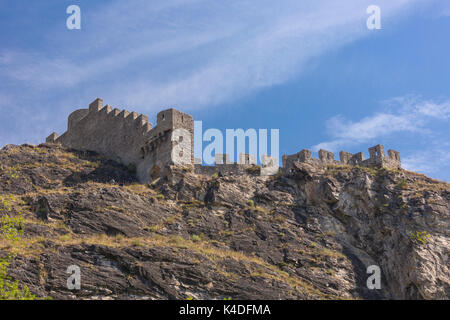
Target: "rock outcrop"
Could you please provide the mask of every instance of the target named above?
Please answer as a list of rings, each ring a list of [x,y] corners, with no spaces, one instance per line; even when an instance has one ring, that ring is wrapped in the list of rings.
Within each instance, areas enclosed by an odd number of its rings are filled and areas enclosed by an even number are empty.
[[[158,179],[151,184],[139,184],[127,167],[93,153],[73,151],[54,144],[7,146],[0,151],[0,198],[0,216],[23,217],[23,233],[18,240],[8,240],[0,234],[0,256],[12,255],[9,274],[40,297],[50,296],[56,299],[224,299],[450,299],[450,274],[448,262],[450,243],[450,185],[418,174],[399,169],[369,168],[333,164],[318,167],[308,163],[294,163],[290,172],[268,177],[248,175],[208,176],[194,173],[190,167],[172,167],[165,179]],[[67,289],[67,267],[75,264],[81,268],[81,290]],[[367,268],[372,264],[381,268],[381,290],[367,289]]]

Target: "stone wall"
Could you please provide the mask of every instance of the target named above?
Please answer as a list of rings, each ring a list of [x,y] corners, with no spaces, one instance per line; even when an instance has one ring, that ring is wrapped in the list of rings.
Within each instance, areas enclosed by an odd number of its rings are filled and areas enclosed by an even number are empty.
[[[212,175],[217,173],[218,174],[225,176],[226,175],[242,175],[247,173],[246,169],[252,166],[248,165],[244,165],[237,163],[232,163],[230,164],[216,164],[213,166],[206,166],[200,165],[198,164],[194,165],[194,172],[198,174]]]
[[[305,149],[293,155],[284,155],[282,159],[284,171],[288,171],[290,168],[293,162],[302,162],[320,166],[332,164],[339,165],[339,164],[358,165],[369,167],[380,167],[392,169],[400,169],[401,165],[400,152],[393,150],[388,150],[388,156],[386,156],[383,145],[377,145],[376,146],[369,148],[369,158],[365,160],[363,152],[353,154],[343,151],[339,152],[340,159],[339,161],[334,159],[334,153],[326,150],[320,149],[318,153],[320,158],[312,158],[312,151]]]
[[[230,160],[229,154],[215,154],[215,162],[214,166],[204,166],[200,164],[195,164],[194,169],[195,173],[209,175],[217,174],[226,175],[239,175],[246,174],[248,169],[253,167],[256,163],[255,157],[249,154],[241,153],[239,156],[239,162],[237,163]]]
[[[193,118],[189,115],[175,109],[168,109],[158,113],[157,118],[157,126],[149,132],[149,138],[142,147],[141,152],[144,160],[138,168],[138,174],[145,180],[152,180],[166,173],[164,171],[168,165],[186,163],[193,164]],[[189,138],[188,140],[183,133],[178,130],[183,129],[187,131]]]
[[[58,143],[77,150],[88,150],[97,152],[108,158],[127,165],[136,166],[137,176],[140,181],[147,181],[151,178],[155,179],[163,174],[166,167],[174,162],[172,152],[177,145],[181,148],[180,152],[187,151],[184,156],[193,161],[193,120],[191,116],[174,109],[164,110],[157,114],[157,126],[152,129],[152,124],[148,122],[148,116],[124,110],[114,109],[108,105],[104,107],[102,99],[97,99],[90,104],[88,109],[75,110],[68,118],[68,130],[59,137],[56,133],[52,133],[45,142]],[[175,129],[186,129],[192,139],[181,139]]]
[[[115,109],[108,105],[103,107],[103,100],[99,98],[90,104],[88,109],[79,109],[69,114],[67,131],[59,137],[57,133],[52,133],[45,141],[51,143],[59,143],[72,149],[95,151],[108,158],[124,164],[135,166],[138,179],[143,182],[151,181],[165,175],[168,167],[172,165],[194,164],[194,172],[211,175],[215,173],[225,175],[233,174],[238,175],[245,174],[249,172],[255,173],[256,157],[241,152],[238,163],[231,162],[228,154],[215,154],[215,166],[203,166],[200,159],[193,159],[193,117],[175,109],[170,109],[162,111],[157,114],[157,125],[153,128],[146,115]],[[369,148],[370,157],[365,161],[363,152],[353,154],[343,151],[339,152],[340,160],[334,160],[334,153],[322,149],[318,151],[319,159],[313,158],[312,151],[305,149],[293,155],[284,155],[282,160],[284,172],[289,171],[293,162],[303,162],[321,166],[332,164],[343,164],[392,168],[401,168],[400,153],[394,150],[388,150],[387,157],[382,144]],[[260,175],[272,175],[278,172],[278,160],[267,155],[262,155]]]

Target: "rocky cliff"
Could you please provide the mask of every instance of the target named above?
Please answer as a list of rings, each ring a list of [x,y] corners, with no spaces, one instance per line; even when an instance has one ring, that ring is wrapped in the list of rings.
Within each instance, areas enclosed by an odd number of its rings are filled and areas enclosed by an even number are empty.
[[[290,174],[264,177],[250,175],[238,176],[206,176],[193,173],[190,168],[172,168],[169,177],[149,185],[136,183],[132,170],[91,153],[69,150],[50,144],[39,145],[7,146],[0,151],[0,213],[2,225],[0,231],[0,257],[9,259],[8,274],[23,287],[28,286],[36,296],[60,299],[346,299],[450,299],[450,274],[448,260],[450,244],[450,185],[407,171],[330,165],[321,167],[297,163]],[[368,265],[378,265],[381,270],[381,289],[369,290],[366,285]],[[67,267],[75,264],[81,269],[81,290],[67,289]]]

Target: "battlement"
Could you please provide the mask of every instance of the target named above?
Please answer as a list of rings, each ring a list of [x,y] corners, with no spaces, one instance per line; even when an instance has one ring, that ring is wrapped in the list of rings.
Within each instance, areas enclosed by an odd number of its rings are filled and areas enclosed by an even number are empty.
[[[148,121],[148,116],[133,111],[121,110],[107,105],[103,106],[103,99],[97,98],[85,109],[77,109],[68,116],[67,131],[60,136],[55,132],[46,138],[47,143],[58,143],[77,150],[95,151],[112,160],[135,167],[138,179],[143,182],[156,179],[165,175],[165,171],[170,165],[185,164],[193,164],[195,172],[205,174],[243,174],[260,172],[261,175],[272,175],[278,172],[278,159],[262,154],[260,166],[256,166],[257,160],[254,155],[240,153],[237,163],[230,160],[229,154],[215,154],[215,166],[203,166],[201,159],[193,159],[193,117],[173,108],[161,111],[157,115],[157,123],[155,127]],[[322,166],[332,164],[341,164],[395,168],[401,168],[400,153],[394,150],[388,150],[387,157],[382,144],[369,148],[369,157],[366,161],[362,152],[354,154],[343,151],[339,153],[340,160],[335,160],[333,152],[321,149],[318,153],[318,158],[313,158],[312,151],[304,149],[293,155],[284,155],[282,160],[284,172],[289,172],[294,162],[301,162]],[[190,139],[185,135],[186,131],[190,135]],[[179,129],[183,129],[183,134],[180,133]]]
[[[98,98],[91,103],[87,109],[80,109],[71,113],[68,118],[67,131],[60,136],[56,133],[52,133],[45,142],[58,143],[74,149],[95,151],[110,159],[129,165],[136,166],[138,178],[142,181],[148,181],[150,177],[150,170],[157,171],[173,162],[171,151],[177,142],[171,139],[172,131],[178,128],[185,128],[193,134],[193,120],[191,116],[174,109],[170,109],[159,112],[157,116],[157,124],[154,128],[148,120],[148,116],[131,111],[114,108],[109,105],[103,106],[103,100]]]
[[[215,161],[214,166],[203,166],[199,158],[195,163],[194,167],[195,173],[211,175],[214,174],[228,175],[232,174],[237,175],[246,174],[250,172],[257,174],[259,169],[259,174],[264,176],[276,174],[279,170],[277,159],[265,154],[262,155],[261,164],[258,169],[256,157],[252,155],[244,153],[239,153],[239,162],[230,161],[230,154],[215,154]]]
[[[289,171],[294,161],[295,162],[307,163],[320,166],[332,164],[337,164],[358,165],[370,167],[380,167],[394,169],[401,168],[400,152],[393,150],[388,150],[388,156],[386,156],[383,145],[377,145],[368,149],[369,153],[369,158],[365,160],[363,152],[352,154],[348,152],[342,151],[339,152],[339,161],[334,159],[334,153],[326,150],[320,149],[318,152],[319,158],[312,158],[312,151],[304,149],[297,153],[292,155],[284,155],[282,159],[284,171]]]
[[[116,126],[120,127],[126,125],[128,125],[132,127],[135,134],[142,135],[146,135],[152,128],[152,124],[148,120],[148,116],[134,112],[115,108],[114,109],[109,105],[103,106],[103,99],[98,98],[90,104],[88,109],[79,109],[71,113],[68,118],[68,128],[67,132],[76,131],[80,128],[76,125],[80,123],[88,123],[91,119],[98,121],[94,124],[101,126]]]

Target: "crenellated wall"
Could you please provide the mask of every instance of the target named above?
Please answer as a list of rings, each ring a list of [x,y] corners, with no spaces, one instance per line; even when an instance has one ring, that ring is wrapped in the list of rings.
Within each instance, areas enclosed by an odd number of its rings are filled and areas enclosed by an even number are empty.
[[[173,163],[172,149],[181,142],[172,134],[176,128],[185,128],[191,135],[190,141],[185,141],[183,145],[192,144],[185,150],[191,150],[186,153],[190,160],[193,156],[192,149],[193,120],[191,116],[174,109],[161,111],[157,116],[157,126],[153,128],[146,115],[136,113],[125,110],[113,109],[110,105],[103,106],[103,100],[99,98],[90,104],[88,109],[75,110],[68,118],[68,130],[59,137],[56,133],[52,133],[46,140],[46,142],[60,143],[65,146],[79,150],[88,150],[97,152],[108,158],[124,164],[136,166],[137,176],[141,181],[148,181],[152,172],[154,178],[159,177],[166,166]]]
[[[334,159],[334,153],[326,150],[320,149],[318,153],[320,158],[312,158],[312,151],[305,149],[293,155],[284,155],[282,159],[283,163],[283,170],[288,171],[292,165],[293,162],[298,162],[309,163],[315,165],[343,164],[354,165],[358,165],[370,167],[380,167],[393,169],[397,169],[401,168],[400,152],[393,150],[388,150],[388,156],[386,156],[383,145],[376,145],[376,146],[369,148],[369,158],[365,160],[362,152],[352,154],[341,150],[339,154],[340,159],[339,161]]]
[[[201,164],[195,164],[194,167],[195,173],[209,175],[215,174],[215,173],[223,175],[240,175],[248,173],[248,169],[252,168],[256,163],[256,158],[251,155],[243,153],[239,153],[239,162],[237,163],[230,160],[230,154],[215,154],[215,161],[214,166],[204,166]]]
[[[77,150],[88,150],[97,152],[108,158],[127,165],[132,165],[136,167],[136,173],[139,180],[145,182],[164,176],[169,165],[186,164],[194,164],[194,172],[211,175],[216,173],[224,175],[233,174],[237,175],[256,172],[255,167],[257,162],[255,156],[243,153],[239,154],[239,163],[231,162],[228,154],[215,154],[215,166],[203,166],[200,159],[193,159],[193,117],[176,109],[163,110],[157,114],[157,124],[154,128],[145,115],[125,110],[113,109],[110,105],[103,106],[103,100],[99,98],[90,104],[89,108],[76,110],[69,115],[68,120],[67,131],[60,136],[56,133],[52,133],[45,141],[49,143],[58,143]],[[283,171],[288,172],[294,162],[302,162],[320,166],[332,164],[343,164],[392,168],[401,168],[400,153],[394,150],[388,150],[387,157],[382,144],[369,148],[369,158],[365,160],[362,152],[354,154],[343,151],[339,152],[340,160],[335,160],[333,152],[321,149],[318,153],[319,158],[313,158],[312,151],[305,149],[293,155],[283,155]],[[278,172],[278,159],[263,154],[259,171],[261,175],[272,175]]]

